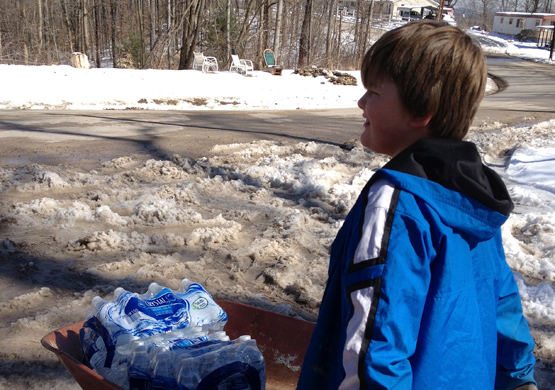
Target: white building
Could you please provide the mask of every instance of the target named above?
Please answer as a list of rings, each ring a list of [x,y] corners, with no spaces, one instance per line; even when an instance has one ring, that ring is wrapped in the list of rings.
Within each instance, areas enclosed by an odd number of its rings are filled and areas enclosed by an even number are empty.
[[[539,13],[507,12],[497,12],[494,17],[494,21],[492,31],[498,33],[509,35],[516,35],[525,29],[532,30],[536,39],[539,35],[539,26],[547,26],[555,24],[555,14]]]

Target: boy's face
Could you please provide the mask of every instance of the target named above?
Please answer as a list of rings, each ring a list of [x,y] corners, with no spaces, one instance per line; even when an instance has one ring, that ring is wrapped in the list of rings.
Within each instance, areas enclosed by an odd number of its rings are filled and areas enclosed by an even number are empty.
[[[361,136],[361,141],[362,145],[375,152],[385,154],[392,157],[400,152],[421,138],[428,136],[428,128],[415,127],[413,118],[408,112],[402,103],[397,86],[393,82],[388,80],[384,80],[376,83],[370,87],[358,102],[358,106],[363,110],[363,116],[366,120],[364,124],[364,130]]]

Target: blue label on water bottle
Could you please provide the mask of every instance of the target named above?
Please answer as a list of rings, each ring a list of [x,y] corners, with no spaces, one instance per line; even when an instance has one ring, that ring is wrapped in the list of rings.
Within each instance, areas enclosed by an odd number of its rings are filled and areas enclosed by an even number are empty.
[[[170,316],[174,316],[176,313],[185,312],[189,304],[187,302],[176,296],[171,292],[166,292],[148,300],[143,300],[137,297],[132,297],[127,303],[125,307],[125,314],[131,317],[136,316],[137,311],[157,320],[163,320]]]
[[[170,345],[170,350],[175,350],[193,346],[193,345],[204,342],[209,340],[208,336],[201,336],[203,337],[198,337],[191,339],[180,339],[173,341]]]

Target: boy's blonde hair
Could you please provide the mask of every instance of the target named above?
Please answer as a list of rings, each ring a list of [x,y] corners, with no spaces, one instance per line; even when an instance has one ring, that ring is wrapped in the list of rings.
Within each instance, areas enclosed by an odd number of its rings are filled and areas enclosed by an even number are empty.
[[[432,137],[461,139],[466,135],[484,93],[487,80],[487,71],[482,51],[476,42],[464,32],[445,23],[428,20],[422,20],[408,23],[399,28],[386,32],[369,50],[362,61],[361,74],[363,84],[367,89],[385,79],[391,80],[398,88],[402,102],[413,117],[420,118],[432,115],[429,125]]]

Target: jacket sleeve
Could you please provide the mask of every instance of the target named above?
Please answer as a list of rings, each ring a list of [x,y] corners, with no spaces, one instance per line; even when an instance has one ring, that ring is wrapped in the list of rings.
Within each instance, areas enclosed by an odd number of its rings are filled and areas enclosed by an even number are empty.
[[[497,362],[496,389],[501,390],[518,388],[524,385],[536,385],[533,375],[535,360],[533,355],[534,343],[526,320],[523,315],[520,295],[511,269],[506,265],[500,287],[500,294],[497,315],[497,327],[498,339]]]
[[[414,354],[430,281],[430,252],[429,227],[409,216],[401,215],[395,211],[398,192],[382,189],[387,195],[382,194],[379,201],[375,202],[370,201],[366,209],[360,244],[355,254],[349,275],[348,292],[351,310],[346,329],[346,341],[343,353],[343,364],[346,375],[340,387],[341,390],[354,389],[412,389],[412,371],[409,358]],[[382,201],[387,198],[389,203]]]

